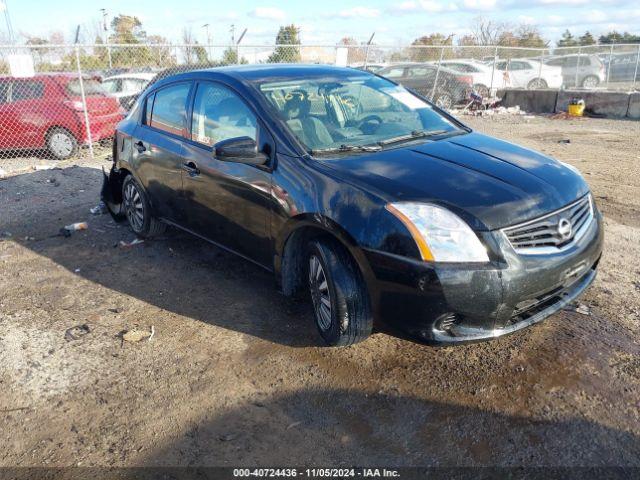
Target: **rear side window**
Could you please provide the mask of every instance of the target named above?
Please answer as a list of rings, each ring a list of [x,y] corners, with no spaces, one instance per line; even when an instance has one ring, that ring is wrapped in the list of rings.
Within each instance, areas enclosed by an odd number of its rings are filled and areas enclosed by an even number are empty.
[[[93,95],[106,95],[106,92],[101,83],[94,79],[83,78],[83,84],[84,92],[86,96]],[[68,93],[73,96],[81,96],[81,90],[80,83],[79,79],[73,79],[68,82],[66,88]]]
[[[388,78],[398,78],[402,77],[404,72],[404,68],[392,68],[382,75]]]
[[[184,135],[184,121],[186,110],[186,102],[190,88],[190,84],[184,83],[164,88],[156,92],[151,117],[148,123],[152,127],[178,135]]]
[[[12,102],[24,100],[43,98],[44,86],[41,81],[23,80],[14,81],[12,89]]]
[[[255,116],[242,100],[234,92],[223,86],[214,84],[199,84],[194,103],[192,125],[192,139],[205,145],[214,145],[221,141],[233,138],[246,137],[256,140],[257,121]]]

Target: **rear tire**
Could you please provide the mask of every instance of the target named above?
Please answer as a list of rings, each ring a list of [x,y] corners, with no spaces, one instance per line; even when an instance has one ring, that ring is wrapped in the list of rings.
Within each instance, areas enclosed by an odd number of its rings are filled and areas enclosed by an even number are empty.
[[[46,138],[46,146],[49,153],[55,158],[59,160],[65,160],[77,154],[78,150],[78,144],[77,140],[73,134],[64,128],[60,127],[55,127],[48,132]]]
[[[440,108],[444,110],[449,110],[453,107],[454,103],[453,97],[449,93],[445,92],[437,95],[436,99],[434,103]]]
[[[373,322],[368,292],[358,268],[344,247],[334,240],[328,239],[312,240],[308,247],[307,264],[308,281],[316,325],[325,343],[331,346],[348,346],[366,339],[371,334]]]
[[[598,86],[600,82],[599,78],[595,76],[591,75],[584,78],[581,84],[582,88],[594,88]]]
[[[144,191],[132,175],[128,175],[123,182],[122,189],[122,208],[130,226],[136,235],[145,238],[150,238],[162,234],[166,229],[166,224],[152,216],[149,202]]]
[[[542,89],[547,88],[548,84],[547,83],[544,79],[540,78],[537,78],[530,81],[527,86],[528,89]]]

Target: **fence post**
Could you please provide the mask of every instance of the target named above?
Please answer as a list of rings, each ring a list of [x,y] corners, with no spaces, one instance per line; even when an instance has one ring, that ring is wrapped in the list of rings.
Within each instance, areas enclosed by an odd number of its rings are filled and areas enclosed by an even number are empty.
[[[94,154],[92,142],[90,123],[88,113],[85,93],[84,88],[80,58],[80,50],[78,45],[76,43],[75,48],[75,52],[77,67],[81,99],[83,107],[84,117],[88,143],[90,156],[91,159],[94,159]]]
[[[640,46],[639,44],[636,59],[636,63],[635,67],[633,83],[633,88],[635,91],[636,84],[636,80],[638,73],[638,69],[640,58]]]
[[[581,56],[581,45],[578,49],[578,58],[576,63],[576,67],[574,83],[574,88],[577,88],[578,86],[578,76],[580,64]]]
[[[444,51],[444,44],[441,48],[440,56],[437,69],[433,87],[430,100],[434,103],[434,97],[437,85],[441,63],[443,59]]]
[[[607,71],[606,81],[607,85],[607,89],[609,88],[609,84],[610,74],[612,63],[612,57],[614,45],[614,43],[612,43],[610,49],[609,59]]]
[[[490,84],[489,93],[489,98],[492,98],[493,94],[494,79],[495,73],[495,69],[498,53],[498,46],[495,46],[494,54],[493,58],[492,67],[492,71]]]
[[[540,86],[540,81],[542,78],[542,69],[544,53],[544,49],[542,49],[542,50],[539,61],[539,72],[538,79],[540,79],[538,83]]]

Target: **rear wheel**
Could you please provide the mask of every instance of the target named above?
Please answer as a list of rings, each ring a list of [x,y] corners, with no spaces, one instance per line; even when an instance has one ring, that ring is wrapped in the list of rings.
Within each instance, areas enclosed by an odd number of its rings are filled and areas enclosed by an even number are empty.
[[[362,341],[370,335],[373,324],[368,292],[358,269],[348,252],[338,242],[327,239],[321,239],[310,242],[308,250],[308,281],[316,325],[323,340],[330,346],[346,346]]]
[[[547,83],[544,79],[540,78],[537,78],[530,81],[527,86],[528,89],[542,89],[547,88]]]
[[[128,175],[125,179],[122,187],[123,191],[122,195],[123,199],[122,207],[132,230],[139,236],[147,238],[162,234],[166,228],[165,224],[151,215],[151,209],[148,200],[144,191],[132,176]]]
[[[59,160],[68,159],[77,153],[78,149],[78,143],[74,135],[66,129],[59,127],[57,127],[50,130],[46,138],[46,143],[47,149],[52,156]]]
[[[599,78],[595,76],[591,75],[584,78],[581,86],[584,88],[594,88],[598,86],[599,82]]]
[[[488,98],[489,96],[489,88],[486,86],[482,84],[476,84],[472,87],[476,93],[484,98]]]

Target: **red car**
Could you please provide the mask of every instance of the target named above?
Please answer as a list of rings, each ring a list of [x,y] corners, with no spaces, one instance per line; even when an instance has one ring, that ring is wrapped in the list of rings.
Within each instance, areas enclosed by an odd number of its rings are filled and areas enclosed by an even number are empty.
[[[88,143],[88,138],[78,75],[70,73],[43,74],[28,78],[0,77],[0,150],[33,149],[47,149],[55,158],[62,159],[69,158],[77,152],[79,145]],[[99,141],[113,136],[116,124],[123,118],[124,112],[115,98],[108,96],[98,81],[92,78],[83,77],[83,81],[90,127],[91,141]]]

